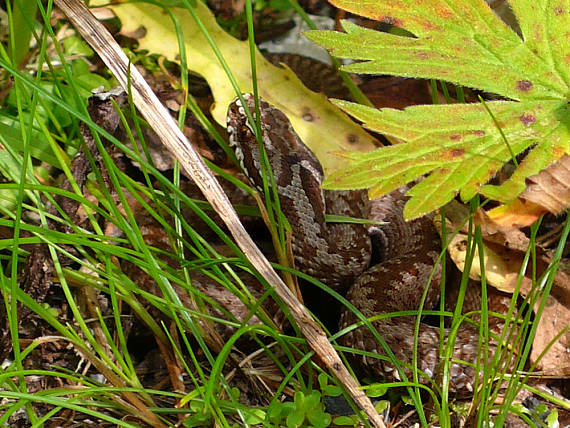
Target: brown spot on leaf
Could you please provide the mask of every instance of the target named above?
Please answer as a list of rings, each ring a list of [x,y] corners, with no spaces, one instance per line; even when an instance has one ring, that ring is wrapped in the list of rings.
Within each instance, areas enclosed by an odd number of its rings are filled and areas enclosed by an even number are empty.
[[[454,134],[450,136],[450,140],[453,141],[460,141],[462,138],[462,136],[458,134]]]
[[[453,18],[454,14],[452,10],[439,8],[436,10],[439,15],[440,16],[445,19],[449,19]]]
[[[530,113],[527,113],[520,116],[519,119],[524,126],[529,126],[536,122],[536,117],[534,114]]]
[[[482,137],[486,134],[485,131],[481,130],[476,130],[471,133],[477,137]]]
[[[463,158],[464,156],[465,150],[462,148],[454,148],[456,149],[444,150],[440,152],[441,156],[441,160],[451,161],[455,161],[459,158]],[[440,170],[439,172],[442,174],[445,174],[445,171]]]
[[[424,51],[419,51],[421,52],[417,52],[416,55],[419,59],[424,60],[428,59],[429,58],[429,54],[428,53]]]
[[[347,137],[347,142],[352,145],[357,144],[359,140],[358,136],[354,134],[348,134]]]
[[[398,26],[398,27],[402,27],[402,21],[392,16],[381,16],[377,19],[380,21],[389,25]]]
[[[319,120],[319,115],[314,110],[307,106],[303,106],[301,109],[301,117],[304,121],[309,122],[315,122]]]
[[[314,116],[309,112],[307,112],[302,115],[302,119],[308,122],[313,122],[314,120]]]
[[[432,31],[436,31],[440,30],[440,27],[431,22],[423,22],[423,27],[425,30]]]
[[[461,251],[465,251],[467,248],[467,241],[465,240],[461,240],[460,242],[456,244],[457,248]]]
[[[564,9],[560,6],[556,6],[553,11],[556,16],[559,16],[563,14],[564,13]]]
[[[517,89],[523,92],[529,92],[533,87],[533,85],[531,81],[527,80],[520,80],[522,81],[518,81],[516,85]]]
[[[554,147],[553,152],[553,157],[556,158],[562,157],[562,156],[566,154],[566,150],[562,147],[556,146],[558,147]]]

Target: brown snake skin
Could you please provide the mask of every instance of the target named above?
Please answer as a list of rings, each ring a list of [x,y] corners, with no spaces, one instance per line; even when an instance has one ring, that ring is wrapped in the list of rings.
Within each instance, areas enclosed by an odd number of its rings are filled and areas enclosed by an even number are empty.
[[[408,310],[417,311],[420,305],[422,294],[433,269],[434,273],[428,290],[424,308],[433,308],[440,296],[440,265],[435,263],[440,253],[440,239],[430,218],[424,217],[407,223],[403,218],[406,187],[369,203],[363,192],[323,192],[321,185],[323,178],[322,168],[313,153],[302,143],[285,115],[260,99],[262,138],[276,182],[281,208],[292,228],[292,245],[296,268],[315,277],[335,290],[343,293],[348,290],[347,299],[367,318],[383,313]],[[258,144],[240,101],[236,99],[229,107],[227,121],[230,141],[244,170],[254,185],[261,189],[262,183]],[[374,327],[389,346],[397,359],[409,367],[412,363],[416,316],[386,318],[372,323]],[[421,322],[420,326],[417,353],[418,369],[426,374],[419,381],[426,383],[438,373],[440,329]],[[463,323],[459,329],[452,358],[474,363],[477,356],[478,328]],[[344,335],[340,340],[342,344],[379,355],[387,354],[367,327],[359,327]],[[450,390],[459,393],[471,393],[475,375],[473,367],[452,363],[450,371]],[[381,374],[392,379],[401,379],[402,375],[386,359],[359,357],[355,360],[368,373],[377,376]],[[386,225],[370,227],[345,223],[325,223],[325,212],[386,221]],[[370,268],[371,250],[371,236],[380,243],[381,262]],[[344,307],[339,326],[344,328],[359,321],[353,312]],[[249,110],[254,112],[254,100],[250,94],[244,94]],[[405,367],[402,373],[411,380],[412,371]],[[495,346],[492,342],[489,346],[489,358],[493,356]],[[500,322],[494,318],[494,330],[501,328]]]

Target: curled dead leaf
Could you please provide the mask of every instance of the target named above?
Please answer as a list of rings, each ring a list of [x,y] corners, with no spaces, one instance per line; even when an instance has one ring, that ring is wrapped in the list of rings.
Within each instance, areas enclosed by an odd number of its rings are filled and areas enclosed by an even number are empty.
[[[527,187],[518,198],[535,204],[554,214],[558,214],[567,210],[570,205],[570,155],[564,155],[564,156],[537,174],[527,178]]]
[[[487,212],[488,216],[497,224],[506,226],[523,227],[529,226],[539,219],[545,212],[544,208],[531,202],[523,201],[519,199],[514,199],[513,201],[495,208]]]

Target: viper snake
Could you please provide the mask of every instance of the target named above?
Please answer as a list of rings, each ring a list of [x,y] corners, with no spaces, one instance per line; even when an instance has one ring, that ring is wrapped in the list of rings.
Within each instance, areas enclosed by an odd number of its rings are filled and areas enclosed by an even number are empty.
[[[352,329],[340,338],[340,343],[371,354],[354,357],[356,363],[367,373],[374,376],[382,375],[390,379],[401,380],[405,376],[410,380],[415,345],[420,382],[427,383],[440,372],[440,328],[421,321],[415,344],[417,316],[378,316],[394,312],[418,311],[424,294],[423,309],[433,309],[440,297],[441,264],[437,262],[441,252],[441,240],[429,216],[406,222],[403,215],[407,186],[370,202],[362,191],[322,191],[323,169],[315,156],[296,134],[284,113],[260,99],[259,104],[262,139],[276,184],[280,207],[292,229],[291,244],[297,269],[316,278],[334,290],[346,294],[347,300],[367,318],[375,317],[371,324],[401,365],[397,368],[376,336],[366,325]],[[237,99],[228,107],[227,130],[238,159],[249,180],[258,188],[262,187],[262,169],[258,142],[241,101]],[[475,361],[484,354],[478,344],[479,326],[463,322],[455,333],[455,341],[449,371],[450,391],[467,394],[472,393],[476,377]],[[371,226],[351,223],[326,223],[325,213],[371,219],[384,224]],[[343,308],[339,323],[341,330],[356,323],[360,320],[351,309]],[[489,317],[490,330],[499,332],[504,323],[500,317]],[[497,343],[491,339],[486,354],[489,362],[494,355]],[[498,295],[495,305],[508,307],[509,297]],[[254,97],[245,93],[247,108],[254,114]],[[373,246],[380,256],[371,267]],[[444,343],[451,332],[447,328],[443,330]]]

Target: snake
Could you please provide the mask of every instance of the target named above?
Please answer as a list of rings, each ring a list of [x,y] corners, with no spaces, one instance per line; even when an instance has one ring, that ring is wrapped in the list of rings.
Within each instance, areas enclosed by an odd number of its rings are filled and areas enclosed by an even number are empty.
[[[322,189],[323,169],[313,152],[303,143],[282,111],[259,98],[261,138],[273,176],[281,210],[291,227],[291,239],[295,268],[315,278],[341,294],[365,317],[372,320],[372,329],[365,325],[349,329],[360,321],[354,310],[344,307],[340,315],[339,328],[348,330],[339,340],[341,344],[357,350],[351,358],[364,374],[396,380],[411,379],[415,353],[420,383],[430,383],[441,374],[440,336],[447,340],[451,330],[430,325],[421,319],[416,333],[417,316],[387,316],[393,312],[418,311],[422,302],[424,310],[433,308],[440,299],[441,255],[441,239],[429,215],[409,221],[404,220],[403,210],[409,188],[405,186],[370,202],[364,191],[330,191]],[[238,96],[228,107],[227,128],[230,143],[242,168],[252,184],[259,189],[263,189],[262,165],[259,145],[254,128],[247,119],[247,108],[255,118],[255,100],[251,94],[243,94],[244,105]],[[463,322],[456,332],[449,368],[449,390],[458,394],[471,394],[478,376],[474,364],[483,355],[478,340],[480,327]],[[355,223],[327,223],[326,214],[366,218],[378,223],[369,226]],[[494,317],[489,319],[490,330],[500,331],[503,321]],[[491,339],[485,354],[490,361],[498,345]],[[504,295],[497,306],[508,307],[509,299]],[[389,349],[382,346],[382,339]]]

